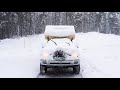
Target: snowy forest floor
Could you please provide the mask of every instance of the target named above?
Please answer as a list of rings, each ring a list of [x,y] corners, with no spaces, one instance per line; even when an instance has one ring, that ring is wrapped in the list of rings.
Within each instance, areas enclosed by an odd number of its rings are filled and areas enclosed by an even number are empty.
[[[48,74],[44,76],[39,76],[39,69],[40,59],[39,61],[40,56],[41,44],[43,41],[44,36],[42,34],[40,35],[33,35],[31,36],[14,39],[7,39],[1,40],[0,45],[0,78],[34,78],[38,77],[42,78],[49,77],[47,78],[60,77],[66,77],[81,78],[79,77],[88,78],[112,78],[110,77],[115,78],[120,77],[120,36],[113,35],[109,34],[103,34],[95,32],[90,32],[88,33],[78,33],[76,36],[77,41],[78,39],[79,45],[81,70],[81,74],[79,75],[75,75],[71,74],[71,70],[64,70],[65,71],[60,70],[59,70],[55,73],[54,74],[52,70],[49,70]]]

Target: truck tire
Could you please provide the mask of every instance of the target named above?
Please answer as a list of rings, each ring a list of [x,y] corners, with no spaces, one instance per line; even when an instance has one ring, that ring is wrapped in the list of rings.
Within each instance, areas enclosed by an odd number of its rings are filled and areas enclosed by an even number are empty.
[[[79,74],[80,72],[80,65],[75,66],[73,67],[73,71],[75,74]]]
[[[47,67],[43,66],[40,64],[40,74],[45,75],[45,74],[47,71]]]

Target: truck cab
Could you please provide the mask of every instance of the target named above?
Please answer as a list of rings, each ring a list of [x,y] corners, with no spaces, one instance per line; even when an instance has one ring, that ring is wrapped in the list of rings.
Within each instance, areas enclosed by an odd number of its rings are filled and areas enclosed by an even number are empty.
[[[49,25],[47,26],[46,26],[44,34],[45,39],[46,43],[43,46],[41,51],[40,68],[40,72],[41,74],[45,74],[46,73],[48,68],[62,67],[64,68],[71,67],[73,68],[73,72],[77,74],[79,74],[80,70],[80,64],[79,55],[78,46],[77,48],[73,41],[75,38],[75,33],[76,35],[75,31],[74,26],[64,25]]]

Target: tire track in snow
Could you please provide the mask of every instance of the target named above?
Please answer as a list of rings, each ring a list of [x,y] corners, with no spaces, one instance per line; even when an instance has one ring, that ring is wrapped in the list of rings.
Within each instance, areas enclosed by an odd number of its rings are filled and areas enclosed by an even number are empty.
[[[89,61],[88,58],[86,58],[82,56],[81,59],[81,73],[83,77],[83,78],[87,78],[85,77],[89,78],[93,77],[91,78],[98,77],[104,77],[107,75],[104,73],[98,68],[93,64],[91,64],[93,63]],[[90,75],[91,75],[91,76],[90,77]]]

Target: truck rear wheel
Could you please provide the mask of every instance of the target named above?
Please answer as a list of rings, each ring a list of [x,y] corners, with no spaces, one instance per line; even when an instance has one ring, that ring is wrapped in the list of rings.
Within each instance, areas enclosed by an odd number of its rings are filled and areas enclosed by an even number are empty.
[[[75,74],[79,74],[80,72],[80,65],[75,66],[73,67],[73,71]]]

